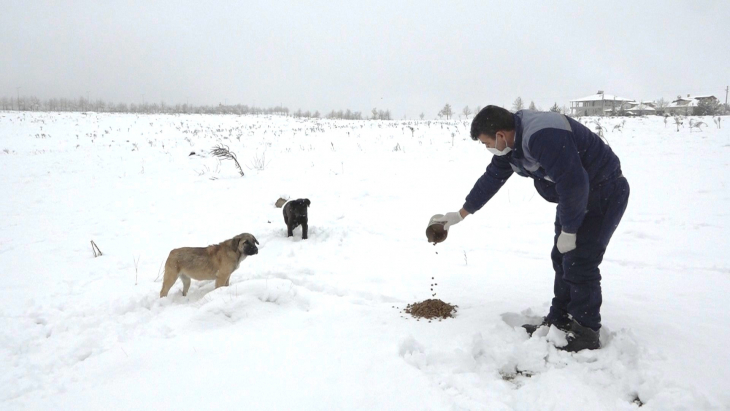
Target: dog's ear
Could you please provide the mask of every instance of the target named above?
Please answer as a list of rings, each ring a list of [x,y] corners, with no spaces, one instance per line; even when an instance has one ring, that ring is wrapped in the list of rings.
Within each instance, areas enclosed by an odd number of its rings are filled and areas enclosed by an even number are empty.
[[[231,244],[234,249],[238,249],[241,240],[239,237],[235,237],[231,239]]]
[[[256,245],[260,244],[259,243],[257,239],[252,235],[251,236]]]
[[[304,199],[304,203],[305,203],[307,207],[309,207],[311,203],[309,199]]]

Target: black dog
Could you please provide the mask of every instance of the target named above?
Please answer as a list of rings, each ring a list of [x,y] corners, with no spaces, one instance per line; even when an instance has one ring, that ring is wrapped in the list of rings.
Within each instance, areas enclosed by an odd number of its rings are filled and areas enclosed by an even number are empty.
[[[284,220],[287,226],[288,237],[293,237],[293,230],[300,225],[302,226],[302,239],[308,239],[308,211],[307,209],[311,203],[309,199],[299,199],[290,201],[284,205],[283,210]]]

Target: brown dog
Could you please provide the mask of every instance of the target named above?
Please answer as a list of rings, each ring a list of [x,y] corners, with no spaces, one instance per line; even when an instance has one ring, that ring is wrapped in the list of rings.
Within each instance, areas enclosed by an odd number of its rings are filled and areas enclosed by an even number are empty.
[[[191,283],[190,278],[198,280],[216,280],[215,285],[216,289],[222,286],[228,286],[231,274],[238,268],[240,263],[248,256],[258,254],[258,242],[254,236],[247,233],[243,233],[221,243],[204,247],[186,247],[175,249],[171,251],[165,265],[164,277],[160,297],[166,297],[170,289],[180,276],[183,283],[183,296],[187,295]]]

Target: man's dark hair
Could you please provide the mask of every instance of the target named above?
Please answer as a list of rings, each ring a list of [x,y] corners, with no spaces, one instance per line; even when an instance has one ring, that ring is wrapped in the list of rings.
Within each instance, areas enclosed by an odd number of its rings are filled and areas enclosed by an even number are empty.
[[[511,131],[515,129],[514,115],[506,109],[492,105],[488,105],[479,112],[474,118],[471,125],[471,130],[470,134],[472,139],[476,141],[482,133],[494,139],[497,131]]]

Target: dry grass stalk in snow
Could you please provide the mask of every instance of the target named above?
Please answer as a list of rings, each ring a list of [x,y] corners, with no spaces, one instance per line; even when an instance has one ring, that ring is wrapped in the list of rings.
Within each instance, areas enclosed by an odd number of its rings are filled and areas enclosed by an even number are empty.
[[[261,171],[265,170],[265,169],[268,165],[271,162],[266,160],[266,151],[264,151],[260,157],[257,153],[252,159],[251,162],[247,167],[250,169],[255,169]]]
[[[103,255],[101,251],[93,240],[91,240],[92,252],[93,250],[94,256],[95,258]]]
[[[227,146],[220,144],[210,151],[211,154],[221,159],[233,160],[241,176],[244,176],[244,172],[243,172],[241,167],[234,152],[231,152]]]

